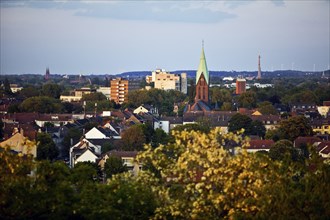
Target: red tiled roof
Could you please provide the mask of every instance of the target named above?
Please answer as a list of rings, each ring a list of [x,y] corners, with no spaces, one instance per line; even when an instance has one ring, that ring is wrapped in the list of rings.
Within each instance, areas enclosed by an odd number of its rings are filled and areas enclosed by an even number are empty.
[[[330,153],[330,141],[323,141],[317,145],[316,149],[319,153],[328,154]]]
[[[330,101],[323,101],[323,106],[330,106]]]
[[[274,141],[272,140],[250,140],[249,143],[250,146],[247,147],[247,149],[269,149],[274,145]]]
[[[299,137],[295,139],[294,144],[295,147],[299,147],[304,144],[312,145],[316,142],[321,142],[321,139],[317,137]]]
[[[330,154],[330,145],[327,145],[325,148],[320,151],[320,153],[325,154]]]

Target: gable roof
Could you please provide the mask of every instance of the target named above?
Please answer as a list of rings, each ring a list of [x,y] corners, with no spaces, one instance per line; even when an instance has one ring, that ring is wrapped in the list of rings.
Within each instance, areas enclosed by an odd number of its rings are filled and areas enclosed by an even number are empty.
[[[207,111],[211,111],[211,109],[206,103],[201,100],[199,100],[196,102],[191,106],[189,111],[203,111],[203,112]]]
[[[330,141],[323,141],[321,142],[317,145],[316,150],[320,153],[322,153],[326,154],[330,153]]]
[[[34,143],[31,145],[28,144],[27,141],[26,137],[21,133],[17,133],[13,135],[13,136],[6,140],[2,142],[0,142],[0,147],[5,147],[9,146],[11,150],[13,150],[17,152],[20,152],[24,154],[32,154],[35,158],[37,155],[37,147],[35,143]]]

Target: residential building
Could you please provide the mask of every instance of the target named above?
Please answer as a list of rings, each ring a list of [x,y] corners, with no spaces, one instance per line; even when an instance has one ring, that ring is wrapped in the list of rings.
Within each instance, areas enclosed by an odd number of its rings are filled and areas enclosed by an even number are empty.
[[[78,97],[82,97],[84,95],[94,93],[96,92],[96,89],[89,88],[85,87],[84,87],[80,89],[76,89],[75,92],[75,96]]]
[[[110,99],[110,89],[111,91],[110,87],[99,87],[96,91],[101,93],[106,96],[109,101]]]
[[[274,141],[272,140],[251,140],[248,142],[248,146],[246,148],[247,152],[253,153],[259,151],[269,151],[272,146],[274,145]]]
[[[23,89],[23,87],[20,87],[16,84],[10,84],[10,88],[13,93],[17,93],[19,91]]]
[[[3,148],[8,147],[12,150],[18,153],[26,154],[30,154],[33,155],[34,158],[37,157],[37,147],[35,142],[29,141],[27,137],[25,136],[24,135],[23,129],[20,130],[20,133],[18,129],[17,129],[11,137],[6,140],[2,142],[0,142],[0,147]]]
[[[327,119],[315,119],[310,122],[312,128],[314,133],[318,134],[322,134],[322,135],[326,134],[330,134],[330,118],[325,118]]]
[[[130,82],[126,79],[124,79],[119,77],[115,79],[113,79],[111,80],[110,85],[110,99],[119,104],[123,104],[123,103],[128,101],[129,83]]]
[[[155,107],[151,105],[145,104],[146,105],[142,105],[137,108],[133,111],[134,114],[149,113],[153,115],[158,116],[159,114],[158,115],[158,111],[157,107]]]
[[[123,163],[123,165],[127,167],[128,171],[135,175],[137,175],[142,168],[142,164],[138,163],[135,159],[138,153],[138,151],[119,151],[113,150],[111,151],[110,151],[101,156],[100,160],[99,160],[98,164],[103,170],[107,159],[112,156],[113,156],[117,157],[121,159]]]
[[[50,123],[57,127],[60,126],[64,125],[68,123],[73,122],[72,115],[70,114],[40,114],[38,118],[36,120],[35,118],[35,123],[40,127],[44,127],[46,123]]]
[[[155,83],[154,87],[158,89],[167,90],[176,90],[181,92],[185,94],[187,94],[187,74],[185,73],[177,74],[173,74],[164,70],[157,69],[157,70],[152,72],[152,76],[147,76],[146,79],[147,83],[153,82]]]
[[[60,96],[60,100],[64,102],[78,102],[82,99],[83,95],[94,93],[96,92],[96,89],[93,89],[84,87],[80,89],[76,89],[74,92],[74,95],[62,95]]]
[[[236,81],[236,94],[239,95],[246,92],[246,80],[241,76],[239,76]]]

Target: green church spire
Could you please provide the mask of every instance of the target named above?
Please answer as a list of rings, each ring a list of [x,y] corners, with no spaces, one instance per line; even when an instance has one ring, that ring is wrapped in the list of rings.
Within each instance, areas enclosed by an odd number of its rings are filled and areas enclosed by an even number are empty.
[[[204,44],[202,47],[202,51],[199,65],[198,69],[196,73],[196,86],[198,82],[198,81],[200,78],[202,74],[203,74],[206,81],[207,85],[209,85],[209,73],[207,67],[204,51]]]

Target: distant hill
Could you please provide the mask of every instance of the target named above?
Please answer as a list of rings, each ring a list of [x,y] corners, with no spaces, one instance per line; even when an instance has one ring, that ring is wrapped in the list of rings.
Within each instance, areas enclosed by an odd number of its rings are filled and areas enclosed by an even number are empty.
[[[301,77],[313,75],[314,76],[322,76],[323,72],[312,72],[306,71],[286,70],[278,70],[273,72],[267,71],[262,71],[262,77],[265,78],[287,77],[291,78],[292,77]],[[219,77],[224,78],[222,77],[229,76],[236,77],[240,75],[244,77],[250,77],[257,76],[257,71],[209,71],[210,75],[210,77]],[[119,77],[130,78],[139,78],[144,77],[148,75],[151,75],[151,71],[133,71],[129,72],[126,72],[115,75]],[[182,72],[187,73],[188,78],[194,78],[196,74],[196,70],[177,70],[175,71],[171,71],[171,73],[177,73],[175,74],[184,73]],[[327,76],[330,76],[330,70],[328,70],[323,73]]]

